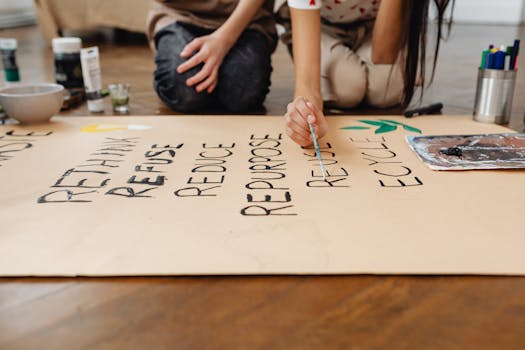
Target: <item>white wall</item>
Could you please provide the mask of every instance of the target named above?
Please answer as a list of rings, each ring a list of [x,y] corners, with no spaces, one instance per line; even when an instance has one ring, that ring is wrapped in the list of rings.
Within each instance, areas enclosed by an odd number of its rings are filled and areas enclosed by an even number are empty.
[[[0,10],[17,10],[21,9],[24,10],[31,9],[33,8],[33,4],[32,0],[2,0],[0,3]]]
[[[454,21],[460,23],[480,23],[503,24],[512,24],[525,23],[525,0],[456,0],[456,5],[454,15]]]
[[[0,28],[11,27],[21,25],[26,25],[35,22],[35,14],[32,0],[0,0]]]

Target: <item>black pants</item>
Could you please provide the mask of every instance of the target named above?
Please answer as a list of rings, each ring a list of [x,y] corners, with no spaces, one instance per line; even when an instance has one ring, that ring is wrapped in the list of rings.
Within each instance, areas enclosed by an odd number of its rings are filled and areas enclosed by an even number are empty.
[[[194,86],[189,88],[186,84],[186,80],[199,72],[203,65],[203,63],[181,74],[176,71],[177,67],[187,60],[179,56],[185,45],[197,37],[210,34],[210,30],[182,23],[175,23],[160,30],[155,37],[157,51],[155,59],[156,67],[154,74],[154,88],[161,100],[172,109],[181,112],[195,112],[212,107],[221,107],[230,112],[238,113],[260,109],[269,90],[272,67],[267,40],[262,33],[254,30],[245,30],[236,43],[225,57],[218,73],[218,83],[214,91],[210,95],[205,91],[197,93]]]

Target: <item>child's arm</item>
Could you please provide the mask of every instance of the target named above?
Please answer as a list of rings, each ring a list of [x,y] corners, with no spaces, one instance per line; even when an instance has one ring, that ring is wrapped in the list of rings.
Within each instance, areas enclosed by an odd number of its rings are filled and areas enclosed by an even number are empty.
[[[372,40],[372,62],[375,64],[394,64],[396,61],[400,51],[400,46],[403,34],[402,27],[404,8],[404,0],[382,0],[374,26]]]
[[[307,6],[312,2],[309,0],[303,1],[305,7],[299,6],[302,1],[288,1],[290,6],[292,26],[293,54],[295,66],[295,100],[288,105],[285,117],[286,125],[286,132],[291,139],[302,146],[307,146],[312,144],[308,123],[313,124],[316,130],[316,134],[320,138],[326,134],[327,128],[326,120],[322,112],[323,104],[320,88],[320,34],[321,30],[320,17],[320,11],[318,7],[310,10]]]
[[[203,62],[204,65],[201,70],[195,75],[186,81],[187,86],[196,86],[196,91],[199,92],[206,90],[210,94],[215,88],[218,81],[218,71],[223,59],[242,33],[258,10],[263,5],[264,0],[240,0],[234,11],[222,26],[209,35],[199,37],[188,43],[181,53],[181,57],[186,58],[191,57],[177,68],[177,72],[181,74]]]
[[[291,8],[293,51],[293,56],[295,67],[295,97],[302,96],[314,103],[318,108],[322,107],[322,101],[320,87],[320,34],[321,30],[320,19],[320,10],[304,10]]]

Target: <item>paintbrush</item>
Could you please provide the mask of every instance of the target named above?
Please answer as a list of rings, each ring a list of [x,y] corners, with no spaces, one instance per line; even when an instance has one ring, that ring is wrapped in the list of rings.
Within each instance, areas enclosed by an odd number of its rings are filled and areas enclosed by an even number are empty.
[[[322,173],[323,179],[325,181],[327,180],[326,175],[326,171],[323,164],[321,156],[316,134],[313,125],[310,123],[308,123],[314,145],[316,155],[319,161],[320,168]]]

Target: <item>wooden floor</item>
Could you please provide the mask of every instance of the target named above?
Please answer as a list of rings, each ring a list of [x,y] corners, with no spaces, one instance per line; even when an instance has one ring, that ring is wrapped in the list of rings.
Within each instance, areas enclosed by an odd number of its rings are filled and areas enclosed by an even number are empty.
[[[439,276],[284,276],[237,277],[130,278],[0,278],[0,349],[279,349],[525,349],[525,277]],[[517,36],[525,40],[525,28],[493,26],[456,25],[450,41],[444,46],[435,83],[425,97],[425,102],[443,101],[446,114],[471,114],[476,73],[480,50],[489,43],[509,43]],[[132,84],[131,115],[173,114],[158,99],[151,88],[152,54],[141,41],[124,44],[96,42],[102,49],[101,59],[104,82],[126,81]],[[50,81],[53,73],[51,52],[35,27],[0,31],[0,36],[19,38],[18,59],[24,81]],[[280,46],[274,58],[273,86],[265,106],[269,115],[281,115],[292,94],[293,76],[287,52]],[[518,81],[511,128],[523,129],[525,78],[521,75]],[[87,109],[83,106],[63,114],[68,115],[85,115]],[[367,110],[352,113],[383,113]],[[525,68],[523,59],[519,68]]]

